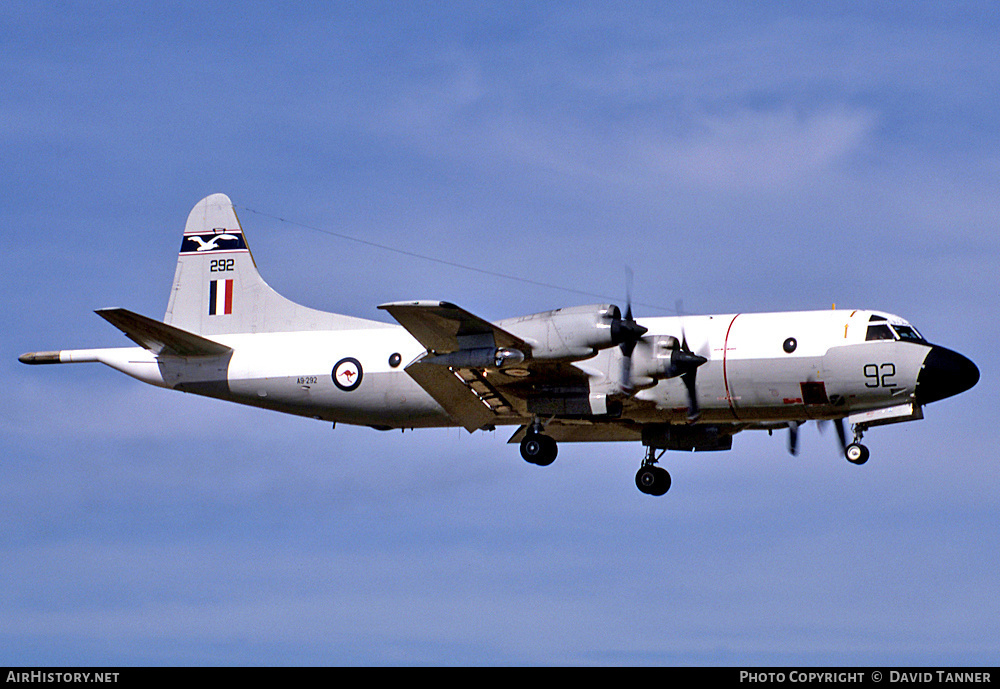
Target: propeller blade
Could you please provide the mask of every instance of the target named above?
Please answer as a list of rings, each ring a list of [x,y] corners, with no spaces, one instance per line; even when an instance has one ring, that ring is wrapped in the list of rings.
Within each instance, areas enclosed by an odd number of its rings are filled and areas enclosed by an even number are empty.
[[[622,374],[621,378],[623,389],[627,390],[631,390],[631,380],[632,356],[635,348],[639,340],[647,329],[641,326],[636,326],[642,331],[634,330],[630,336],[619,344],[620,349],[622,353]]]
[[[844,424],[844,420],[841,418],[833,421],[841,447],[841,449],[846,451],[847,443],[846,431]],[[827,420],[821,420],[816,423],[822,433],[825,429]]]
[[[631,292],[632,270],[626,267],[626,309],[624,317],[620,317],[620,311],[615,307],[616,314],[611,324],[612,343],[618,345],[623,355],[621,384],[625,390],[629,390],[631,386],[631,358],[637,343],[649,329],[638,324],[633,317],[631,302]]]
[[[630,357],[636,343],[649,329],[638,324],[633,317],[631,302],[631,293],[632,271],[626,267],[626,307],[625,316],[621,317],[617,307],[615,307],[616,313],[611,325],[612,343],[621,345],[623,353]]]
[[[788,450],[791,455],[796,456],[798,453],[797,445],[798,441],[798,436],[799,422],[791,422],[789,425],[789,441]]]
[[[687,419],[689,423],[693,423],[697,421],[700,416],[700,409],[697,401],[696,388],[696,367],[680,376],[687,389],[688,401]]]
[[[834,422],[837,432],[838,437],[841,445],[841,449],[846,451],[847,444],[846,433],[843,419],[839,418]]]
[[[671,366],[674,371],[680,372],[680,376],[687,390],[688,404],[687,418],[689,423],[695,423],[700,417],[700,409],[697,401],[696,374],[698,368],[707,362],[707,358],[694,353],[689,347],[686,337],[686,331],[682,326],[682,337],[678,346],[671,354]],[[678,314],[681,310],[680,302],[678,302]]]

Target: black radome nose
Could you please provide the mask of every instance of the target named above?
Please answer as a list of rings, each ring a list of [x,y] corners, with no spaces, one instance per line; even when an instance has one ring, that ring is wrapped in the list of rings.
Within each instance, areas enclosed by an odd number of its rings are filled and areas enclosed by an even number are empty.
[[[930,350],[917,377],[916,400],[921,405],[936,401],[958,394],[973,387],[979,380],[980,372],[974,363],[963,355],[940,346],[932,345]]]

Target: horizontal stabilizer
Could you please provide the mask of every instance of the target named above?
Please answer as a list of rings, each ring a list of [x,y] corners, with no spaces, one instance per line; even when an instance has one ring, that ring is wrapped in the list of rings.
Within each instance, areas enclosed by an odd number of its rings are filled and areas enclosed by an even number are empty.
[[[161,354],[182,357],[215,356],[223,355],[231,351],[230,347],[167,324],[121,308],[98,309],[96,313],[119,329],[134,342],[157,355]]]

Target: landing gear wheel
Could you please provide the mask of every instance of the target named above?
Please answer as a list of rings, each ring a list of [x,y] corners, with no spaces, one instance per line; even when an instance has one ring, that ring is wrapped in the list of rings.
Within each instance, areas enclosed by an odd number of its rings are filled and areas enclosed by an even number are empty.
[[[848,461],[857,465],[861,465],[868,461],[870,454],[867,447],[859,443],[855,442],[847,446],[845,450],[845,455]]]
[[[556,441],[551,437],[540,434],[530,433],[525,436],[520,445],[520,451],[523,459],[532,464],[543,466],[548,466],[554,461],[557,455],[558,449]]]
[[[669,490],[671,483],[671,478],[668,472],[664,469],[651,465],[641,467],[637,473],[635,478],[637,487],[643,493],[656,496],[662,496]]]

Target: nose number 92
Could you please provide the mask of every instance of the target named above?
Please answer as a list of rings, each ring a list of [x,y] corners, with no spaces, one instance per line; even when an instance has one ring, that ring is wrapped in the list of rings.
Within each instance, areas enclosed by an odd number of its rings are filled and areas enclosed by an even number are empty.
[[[868,388],[893,388],[897,387],[897,383],[893,379],[896,374],[896,367],[893,362],[879,364],[871,363],[863,365],[863,374],[866,380],[865,385]]]

